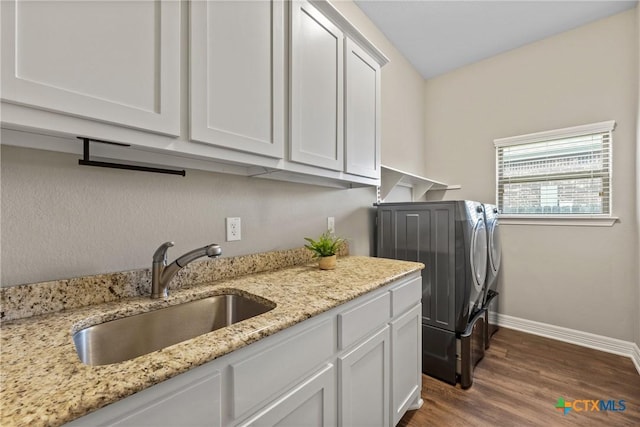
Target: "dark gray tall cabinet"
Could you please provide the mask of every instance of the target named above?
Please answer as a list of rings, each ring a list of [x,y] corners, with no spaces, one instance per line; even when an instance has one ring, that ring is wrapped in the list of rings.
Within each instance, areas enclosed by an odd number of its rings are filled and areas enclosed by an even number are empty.
[[[456,273],[455,250],[456,241],[455,236],[455,206],[450,203],[399,203],[378,205],[377,218],[377,257],[423,262],[426,266],[422,278],[423,372],[455,384],[456,380],[456,354],[455,277]]]

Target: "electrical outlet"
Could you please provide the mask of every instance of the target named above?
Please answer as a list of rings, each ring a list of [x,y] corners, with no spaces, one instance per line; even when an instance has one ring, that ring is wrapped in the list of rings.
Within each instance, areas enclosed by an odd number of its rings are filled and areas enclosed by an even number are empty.
[[[333,217],[328,217],[327,220],[327,230],[331,233],[335,233],[335,218]]]
[[[226,217],[226,241],[237,241],[241,240],[241,217]]]

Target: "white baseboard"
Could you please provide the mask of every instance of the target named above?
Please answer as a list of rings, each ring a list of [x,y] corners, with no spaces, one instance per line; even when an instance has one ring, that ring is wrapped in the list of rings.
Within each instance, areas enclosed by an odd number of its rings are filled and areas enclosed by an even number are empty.
[[[638,372],[640,373],[640,348],[637,344],[633,344],[633,353],[631,356],[633,362]]]
[[[495,322],[497,320],[498,325],[524,332],[557,340],[585,347],[631,358],[639,375],[640,373],[640,349],[636,343],[571,329],[515,317],[498,313],[490,313],[490,319]]]

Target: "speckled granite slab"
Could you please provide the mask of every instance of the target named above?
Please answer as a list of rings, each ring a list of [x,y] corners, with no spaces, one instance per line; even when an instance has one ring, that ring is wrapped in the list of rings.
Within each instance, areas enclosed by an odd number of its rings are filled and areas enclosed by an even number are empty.
[[[246,272],[244,276],[213,279],[205,272],[200,285],[174,289],[166,301],[138,296],[10,321],[3,322],[0,337],[0,412],[0,426],[58,426],[179,374],[229,353],[374,290],[424,267],[419,263],[364,257],[339,257],[336,269],[331,271],[318,270],[315,262],[275,270],[260,265],[262,258],[257,256],[255,265],[239,268],[229,265],[229,270]],[[101,366],[84,366],[77,357],[71,334],[84,327],[117,318],[208,296],[228,292],[240,293],[266,299],[276,305],[274,309],[266,313],[178,344],[124,362]],[[278,265],[289,262],[279,259],[272,262]],[[250,274],[252,270],[272,270]]]
[[[143,269],[31,284],[0,288],[0,322],[49,313],[122,299],[150,294],[151,284],[151,272],[148,268]],[[254,273],[269,271],[287,267],[309,263],[312,259],[312,253],[303,247],[295,249],[276,251],[240,256],[193,262],[181,270],[171,282],[170,291],[207,282]],[[344,256],[348,255],[348,247],[346,244],[338,254]]]

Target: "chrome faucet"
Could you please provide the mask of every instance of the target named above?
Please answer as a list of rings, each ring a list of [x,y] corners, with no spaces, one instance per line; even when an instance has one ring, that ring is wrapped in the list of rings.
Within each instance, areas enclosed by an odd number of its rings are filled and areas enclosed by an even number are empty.
[[[193,250],[176,259],[173,263],[167,266],[167,252],[170,247],[174,246],[174,242],[165,242],[156,250],[153,256],[151,298],[154,299],[163,298],[168,296],[168,286],[174,276],[184,267],[191,262],[201,257],[206,256],[213,258],[219,257],[222,253],[221,247],[217,244],[213,244]]]

